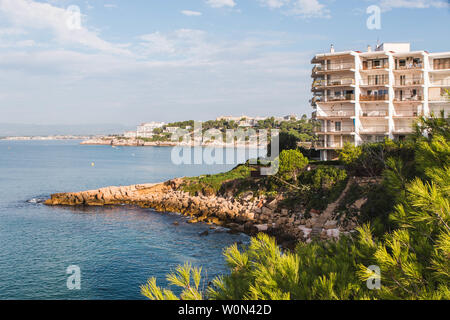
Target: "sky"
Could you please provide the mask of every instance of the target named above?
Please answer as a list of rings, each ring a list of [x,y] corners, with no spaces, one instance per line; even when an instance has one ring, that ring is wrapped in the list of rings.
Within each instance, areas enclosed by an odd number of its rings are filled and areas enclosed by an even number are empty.
[[[368,44],[373,46],[378,42],[411,42],[412,50],[426,50],[430,52],[449,51],[450,7],[448,0],[46,0],[0,0],[0,123],[25,123],[45,125],[63,125],[109,123],[129,125],[152,121],[207,120],[223,115],[274,116],[311,114],[311,59],[315,53],[328,52],[332,43],[338,51],[351,50],[366,50]],[[369,29],[366,23],[370,15],[366,10],[374,4],[381,9],[381,29]]]

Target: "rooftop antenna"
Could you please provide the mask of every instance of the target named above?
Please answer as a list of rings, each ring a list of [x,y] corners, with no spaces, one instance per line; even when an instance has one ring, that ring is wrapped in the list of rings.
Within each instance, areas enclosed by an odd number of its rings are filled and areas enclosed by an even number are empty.
[[[380,40],[381,39],[377,38],[377,46],[376,46],[378,50],[380,47]]]

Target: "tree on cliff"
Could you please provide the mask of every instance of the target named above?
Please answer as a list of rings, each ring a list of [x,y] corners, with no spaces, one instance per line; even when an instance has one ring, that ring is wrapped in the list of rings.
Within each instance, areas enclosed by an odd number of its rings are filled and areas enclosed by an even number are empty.
[[[286,180],[290,180],[292,179],[297,183],[297,178],[300,172],[306,167],[309,162],[307,158],[303,156],[301,152],[297,150],[283,150],[279,156],[279,173],[282,178]]]

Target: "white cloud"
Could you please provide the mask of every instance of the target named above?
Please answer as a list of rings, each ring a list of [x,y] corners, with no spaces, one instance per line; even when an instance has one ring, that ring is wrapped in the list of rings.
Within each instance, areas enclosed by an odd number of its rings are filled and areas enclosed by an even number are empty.
[[[229,7],[233,7],[237,4],[233,1],[235,0],[206,0],[206,3],[210,6],[214,8]]]
[[[117,8],[119,7],[115,4],[104,4],[104,7],[107,8]]]
[[[23,29],[17,28],[0,28],[0,36],[14,36],[28,34]]]
[[[329,10],[322,4],[317,0],[295,0],[292,4],[292,8],[289,12],[295,15],[306,17],[329,17]]]
[[[288,3],[289,3],[290,0],[257,0],[262,4],[260,5],[266,6],[270,8],[280,8]]]
[[[7,108],[0,109],[0,118],[5,111],[5,120],[20,122],[65,122],[80,123],[93,122],[100,117],[106,122],[123,121],[129,123],[136,123],[150,119],[165,121],[188,119],[208,120],[224,113],[258,115],[276,114],[309,112],[309,106],[297,103],[310,97],[309,62],[312,52],[302,53],[298,49],[286,50],[293,40],[284,34],[242,34],[240,38],[223,39],[202,30],[181,29],[168,32],[157,32],[140,36],[131,49],[141,56],[112,55],[106,52],[78,52],[72,49],[56,49],[45,47],[0,51],[0,84],[8,94],[1,103]],[[71,118],[67,118],[67,111],[71,111]]]
[[[68,27],[68,20],[70,16],[66,10],[47,3],[42,3],[29,0],[0,0],[0,12],[4,14],[14,27],[29,30],[50,30],[53,34],[56,41],[66,45],[76,45],[115,54],[132,54],[118,45],[115,45],[100,38],[97,33],[88,29],[82,25],[78,30],[73,30]]]
[[[142,53],[146,54],[146,55],[158,53],[162,53],[171,54],[175,52],[175,48],[171,41],[164,36],[158,32],[154,33],[140,36],[139,39],[143,41],[140,44],[143,49]]]
[[[324,4],[320,3],[319,0],[257,0],[261,5],[273,9],[278,9],[282,8],[284,13],[288,15],[293,15],[305,18],[321,17],[328,18],[330,17],[330,13]]]
[[[201,12],[188,10],[183,10],[180,12],[184,15],[189,16],[201,16],[202,14]]]
[[[431,8],[450,8],[450,4],[446,1],[436,0],[381,0],[380,5],[383,10],[386,11],[397,8],[422,9]]]

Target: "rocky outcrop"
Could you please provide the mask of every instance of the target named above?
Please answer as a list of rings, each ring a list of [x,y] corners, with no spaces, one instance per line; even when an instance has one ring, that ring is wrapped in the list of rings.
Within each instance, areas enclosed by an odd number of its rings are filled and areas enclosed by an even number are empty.
[[[210,224],[221,225],[229,228],[234,232],[243,232],[253,235],[259,232],[264,232],[274,236],[282,243],[288,246],[300,240],[309,242],[312,238],[329,239],[337,239],[342,231],[349,231],[341,229],[334,220],[330,220],[330,213],[339,200],[334,203],[323,213],[313,211],[309,213],[310,218],[306,218],[305,214],[301,212],[292,212],[286,209],[279,209],[279,204],[281,197],[273,199],[262,196],[255,198],[252,192],[245,192],[239,198],[213,195],[209,196],[203,195],[194,196],[182,190],[183,179],[176,179],[158,184],[146,184],[118,187],[110,187],[81,192],[53,194],[44,204],[54,206],[62,205],[71,206],[92,206],[121,205],[126,204],[139,206],[143,208],[151,208],[159,212],[177,212],[190,217],[189,223],[203,222]],[[345,195],[346,189],[340,199]]]

